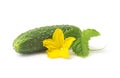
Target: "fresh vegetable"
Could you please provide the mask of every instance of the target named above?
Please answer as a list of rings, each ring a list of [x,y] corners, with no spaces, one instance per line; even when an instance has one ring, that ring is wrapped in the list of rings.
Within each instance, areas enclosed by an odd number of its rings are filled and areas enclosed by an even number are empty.
[[[54,25],[52,26],[46,26],[38,28],[33,29],[23,33],[16,38],[13,43],[13,46],[16,51],[16,52],[26,54],[39,52],[44,51],[48,48],[46,48],[44,47],[42,41],[43,43],[43,40],[47,39],[52,38],[53,33],[55,30],[55,29],[59,28],[63,31],[65,38],[70,37],[75,37],[76,39],[80,37],[81,37],[81,31],[78,27],[71,25]]]
[[[89,48],[88,43],[89,45],[88,41],[89,41],[91,37],[99,36],[100,34],[99,32],[94,29],[87,29],[83,31],[81,31],[78,27],[71,25],[54,25],[52,26],[46,26],[33,29],[23,33],[16,38],[13,43],[13,46],[16,51],[16,52],[26,54],[39,52],[47,50],[47,49],[48,48],[51,48],[50,47],[51,46],[53,46],[53,45],[49,45],[50,46],[46,45],[45,39],[46,40],[47,39],[52,39],[52,35],[53,36],[56,29],[61,29],[61,30],[63,33],[65,38],[70,37],[74,37],[76,40],[75,41],[73,40],[74,41],[73,44],[70,44],[72,48],[73,52],[75,52],[76,55],[83,57],[87,57],[89,54]],[[62,38],[61,37],[61,35],[58,36],[57,34],[57,39]],[[57,42],[56,45],[57,43],[56,47],[60,45],[61,43],[58,44]],[[52,56],[50,54],[48,55]],[[47,46],[48,47],[46,48],[46,46]],[[50,51],[48,52],[50,53]],[[62,57],[61,55],[60,57]]]

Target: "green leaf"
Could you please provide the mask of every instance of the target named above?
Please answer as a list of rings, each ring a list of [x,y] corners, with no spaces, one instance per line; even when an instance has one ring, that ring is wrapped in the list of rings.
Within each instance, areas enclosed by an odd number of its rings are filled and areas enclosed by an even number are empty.
[[[91,37],[99,36],[101,34],[99,32],[94,29],[86,29],[88,30],[84,30],[82,33],[81,37],[76,39],[77,40],[73,43],[72,48],[72,49],[75,53],[76,54],[79,56],[83,57],[87,57],[89,54],[89,48],[88,43],[89,45],[88,41],[92,38]]]

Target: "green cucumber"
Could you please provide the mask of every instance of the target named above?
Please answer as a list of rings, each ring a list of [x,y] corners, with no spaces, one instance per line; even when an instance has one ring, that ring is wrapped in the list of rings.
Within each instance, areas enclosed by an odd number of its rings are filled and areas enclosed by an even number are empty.
[[[81,35],[81,31],[78,27],[71,25],[54,25],[52,26],[46,26],[33,29],[28,31],[21,34],[14,40],[13,45],[14,48],[16,52],[24,54],[36,53],[37,52],[45,51],[46,49],[43,45],[43,40],[50,38],[52,38],[53,32],[56,31],[54,30],[58,28],[62,29],[63,32],[65,37],[66,38],[71,36],[72,37],[79,38]]]

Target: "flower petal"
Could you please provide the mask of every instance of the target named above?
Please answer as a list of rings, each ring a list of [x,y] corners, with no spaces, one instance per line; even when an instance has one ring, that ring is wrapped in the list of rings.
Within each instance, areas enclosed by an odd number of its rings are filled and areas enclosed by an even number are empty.
[[[63,50],[57,49],[53,49],[55,50],[47,50],[47,54],[49,58],[58,58],[62,57],[63,58],[69,58],[70,55],[69,54],[68,49],[61,49]]]
[[[65,39],[63,46],[63,48],[69,48],[72,44],[75,39],[74,37],[69,37]]]
[[[54,50],[56,49],[52,50],[47,50],[47,54],[49,58],[58,58],[59,56],[59,50]]]
[[[53,34],[53,42],[54,40],[57,45],[56,47],[58,47],[58,48],[62,46],[64,42],[64,35],[61,29],[58,28],[58,30],[57,28]]]
[[[47,39],[43,41],[43,46],[47,47],[49,49],[55,49],[56,47],[56,45],[52,39]]]
[[[63,58],[69,58],[70,56],[70,55],[68,51],[68,49],[62,49],[64,50],[60,51],[59,56]]]

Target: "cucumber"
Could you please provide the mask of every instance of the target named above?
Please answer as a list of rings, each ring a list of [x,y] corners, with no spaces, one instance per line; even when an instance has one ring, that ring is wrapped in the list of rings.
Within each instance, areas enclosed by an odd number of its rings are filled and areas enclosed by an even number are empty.
[[[50,38],[52,38],[53,32],[56,31],[54,30],[58,28],[62,29],[63,32],[65,37],[66,38],[71,36],[72,37],[79,38],[81,35],[81,31],[78,27],[71,25],[54,25],[52,26],[46,26],[33,29],[30,30],[21,34],[14,40],[13,45],[14,48],[16,52],[24,54],[28,54],[33,53],[45,51],[47,48],[44,47],[42,41],[43,43],[43,40]]]

